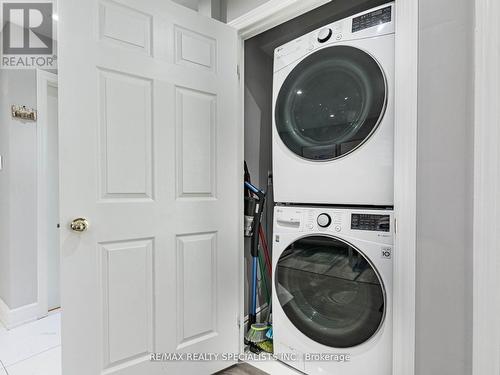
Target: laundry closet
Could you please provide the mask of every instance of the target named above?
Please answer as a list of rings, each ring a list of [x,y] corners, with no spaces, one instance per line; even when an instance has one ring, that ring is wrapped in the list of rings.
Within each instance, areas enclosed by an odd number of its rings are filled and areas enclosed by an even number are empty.
[[[261,251],[258,270],[253,269],[252,238],[245,237],[245,316],[255,308],[258,323],[272,320],[275,355],[295,354],[301,359],[306,352],[349,354],[351,359],[339,358],[333,365],[310,361],[290,361],[289,366],[311,374],[330,372],[342,368],[345,374],[357,374],[368,366],[376,375],[389,373],[392,365],[392,321],[391,317],[393,224],[394,42],[394,3],[378,0],[339,0],[322,6],[245,41],[244,56],[244,148],[247,176],[253,186],[267,193],[261,219],[263,234],[259,242]],[[265,246],[271,251],[273,274],[269,275],[266,264]],[[256,302],[251,301],[255,291]]]
[[[47,339],[52,350],[34,353],[31,346],[23,352],[29,356],[18,363],[4,357],[6,353],[18,358],[15,330],[0,339],[0,372],[42,367],[39,361],[57,355],[52,364],[60,370],[60,342],[63,346],[62,373],[76,375],[181,373],[186,375],[235,372],[253,366],[272,374],[296,374],[295,369],[311,375],[473,374],[472,368],[493,368],[494,349],[477,339],[496,336],[487,321],[494,316],[492,250],[483,244],[495,243],[495,211],[490,204],[496,186],[494,84],[496,60],[493,4],[465,0],[419,1],[354,0],[173,0],[138,0],[65,0],[58,12],[44,18],[57,23],[59,77],[37,72],[36,92],[23,84],[27,75],[35,79],[34,71],[1,70],[0,181],[7,187],[0,248],[0,320],[9,328],[44,315],[63,300],[62,343],[56,330]],[[280,361],[253,361],[248,353],[273,352]],[[39,329],[28,339],[25,326],[14,329],[29,341],[38,343]],[[193,352],[199,360],[162,360]],[[33,324],[58,322],[58,312]],[[50,228],[50,239],[40,242],[40,234]],[[213,360],[212,354],[224,354],[224,361]],[[58,188],[46,188],[59,176]]]

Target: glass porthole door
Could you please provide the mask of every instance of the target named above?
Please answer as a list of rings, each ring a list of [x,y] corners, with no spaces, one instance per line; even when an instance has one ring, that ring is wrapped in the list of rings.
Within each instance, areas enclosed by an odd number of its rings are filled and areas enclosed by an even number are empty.
[[[286,79],[277,97],[275,112],[275,120],[278,134],[286,146],[298,156],[311,160],[332,160],[346,155],[360,146],[373,134],[385,112],[387,94],[385,76],[378,63],[367,53],[351,46],[333,46],[318,51],[306,58],[295,67]]]
[[[345,348],[357,346],[367,341],[376,334],[383,322],[385,315],[385,295],[384,288],[377,271],[359,250],[340,240],[324,236],[309,236],[294,242],[282,254],[278,262],[275,274],[276,291],[279,302],[285,313],[294,326],[311,339],[326,346],[337,348]]]

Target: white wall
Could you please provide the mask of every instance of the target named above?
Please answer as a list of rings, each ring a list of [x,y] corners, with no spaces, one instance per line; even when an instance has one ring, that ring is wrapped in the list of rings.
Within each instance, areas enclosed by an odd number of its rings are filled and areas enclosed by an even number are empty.
[[[474,2],[469,0],[420,0],[419,51],[419,77],[417,203],[417,228],[416,375],[471,375],[472,334],[472,228],[473,168],[473,32]]]
[[[0,172],[0,298],[6,301],[10,301],[10,258],[9,253],[10,227],[9,214],[10,210],[9,197],[10,185],[8,177],[8,170],[4,167]],[[7,106],[5,99],[8,92],[8,82],[6,76],[6,70],[0,70],[0,155],[3,160],[3,164],[5,164],[7,155],[9,154],[9,142],[10,128],[6,119],[8,115]]]
[[[30,107],[36,107],[36,72],[32,70],[2,70],[0,74],[0,84],[2,89],[0,99],[0,153],[3,158],[3,168],[0,173],[0,298],[12,309],[36,302],[37,294],[36,216],[36,124],[32,122],[24,122],[12,119],[10,115],[10,105],[15,104],[21,104]]]

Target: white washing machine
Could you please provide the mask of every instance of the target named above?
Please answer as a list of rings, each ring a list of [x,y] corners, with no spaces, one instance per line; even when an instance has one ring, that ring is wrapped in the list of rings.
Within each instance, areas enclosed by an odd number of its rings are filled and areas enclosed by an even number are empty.
[[[274,57],[273,106],[273,156],[274,198],[276,202],[291,203],[332,204],[393,206],[394,63],[395,17],[394,2],[381,6],[328,25],[277,48]]]
[[[368,210],[291,206],[275,206],[273,245],[273,318],[274,352],[282,361],[310,375],[358,375],[362,374],[379,375],[392,375],[392,298],[393,212],[389,210]]]

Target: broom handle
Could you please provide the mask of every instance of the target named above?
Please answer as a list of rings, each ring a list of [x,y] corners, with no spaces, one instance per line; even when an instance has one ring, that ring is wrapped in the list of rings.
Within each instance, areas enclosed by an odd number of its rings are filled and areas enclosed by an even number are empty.
[[[267,284],[265,269],[265,266],[263,262],[262,257],[259,252],[259,268],[261,276],[261,280],[262,280],[265,292],[266,298],[267,303],[269,304],[270,300],[270,296],[269,291]]]
[[[249,322],[249,327],[256,322],[256,315],[257,293],[257,273],[256,275],[257,269],[258,257],[252,257],[252,282],[251,287],[252,285],[251,294],[251,303],[248,324]]]
[[[269,277],[272,278],[272,268],[269,251],[268,245],[265,237],[262,224],[260,224],[259,229],[259,234],[262,245],[264,252],[266,263],[268,269]]]

